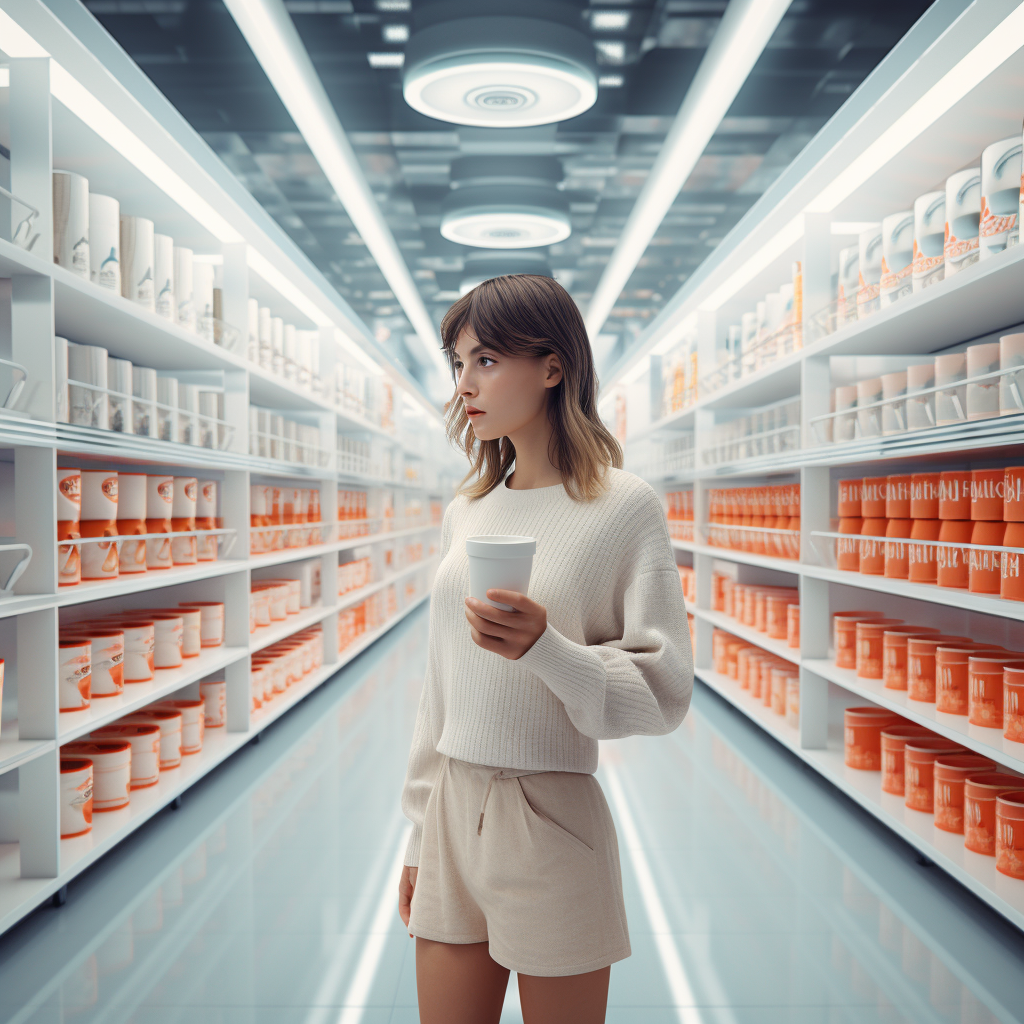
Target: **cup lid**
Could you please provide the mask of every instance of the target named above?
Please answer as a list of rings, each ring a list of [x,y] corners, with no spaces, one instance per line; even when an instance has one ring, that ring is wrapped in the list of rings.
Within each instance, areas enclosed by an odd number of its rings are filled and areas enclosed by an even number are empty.
[[[466,539],[467,554],[471,556],[490,558],[516,558],[530,556],[536,554],[536,539],[532,537],[511,535],[480,535]]]

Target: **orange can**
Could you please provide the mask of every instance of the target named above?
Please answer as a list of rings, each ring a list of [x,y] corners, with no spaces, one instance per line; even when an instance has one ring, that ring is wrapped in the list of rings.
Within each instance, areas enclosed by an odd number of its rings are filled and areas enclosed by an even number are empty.
[[[1002,551],[1000,561],[1000,596],[1005,599],[1020,601],[1024,601],[1024,572],[1022,572],[1022,555],[1015,551]],[[1003,545],[1007,548],[1024,548],[1024,522],[1011,521],[1006,523],[1006,528],[1003,538]]]
[[[767,595],[766,600],[766,632],[770,638],[783,640],[788,638],[788,609],[796,604],[798,608],[798,597],[796,593],[776,593]]]
[[[881,734],[884,729],[902,722],[899,716],[888,710],[874,706],[845,708],[844,713],[844,762],[848,767],[861,770],[880,771],[882,766],[881,753]]]
[[[1006,665],[1003,672],[1004,738],[1024,744],[1024,666]]]
[[[938,634],[938,630],[931,627],[922,627],[902,626],[894,628],[890,627],[883,630],[883,681],[886,688],[907,691],[907,644],[908,638]]]
[[[936,581],[939,586],[952,588],[965,589],[969,586],[969,549],[950,545],[957,543],[970,543],[974,525],[971,520],[943,520],[938,538],[943,544],[937,548],[937,566]]]
[[[863,574],[884,576],[885,564],[885,541],[873,538],[885,538],[888,527],[888,521],[883,518],[863,519],[859,553],[860,571]]]
[[[938,507],[940,474],[936,473],[911,474],[910,517],[914,519],[939,519]]]
[[[970,485],[971,507],[970,519],[977,521],[1003,521],[1005,468],[991,470],[971,470],[971,481]]]
[[[860,612],[851,612],[849,613],[838,613],[833,616],[833,628],[835,659],[836,667],[855,669],[857,653],[856,644],[856,626],[859,621],[879,621],[883,619],[882,613]]]
[[[777,666],[771,670],[771,709],[776,715],[785,716],[788,684],[790,680],[798,678],[798,674],[793,668]]]
[[[944,755],[936,758],[933,769],[934,779],[934,804],[935,826],[945,831],[960,834],[964,834],[964,785],[967,778],[993,771],[996,767],[992,761],[979,755],[966,754]]]
[[[1008,523],[1013,522],[1024,522],[1024,467],[1006,467],[1004,471],[1003,500],[1003,510],[1002,519]]]
[[[874,518],[885,518],[886,514],[885,510],[887,489],[887,476],[864,478],[862,482],[861,505],[860,515],[865,519]]]
[[[1002,772],[990,772],[967,778],[964,784],[964,824],[965,848],[979,854],[995,856],[996,848],[996,800],[1001,795],[1024,792],[1024,778]]]
[[[787,608],[787,644],[790,649],[797,649],[800,647],[800,608],[799,604],[789,604]]]
[[[939,483],[938,518],[942,520],[970,520],[971,473],[967,470],[941,472]]]
[[[742,690],[748,690],[750,683],[750,660],[756,649],[751,647],[747,647],[738,651],[737,658],[737,680]]]
[[[882,791],[903,797],[905,793],[904,747],[908,740],[934,736],[931,731],[922,726],[902,722],[883,728],[880,743],[882,766]]]
[[[885,630],[902,624],[900,620],[879,619],[862,621],[855,624],[856,650],[855,668],[858,677],[868,679],[882,679],[884,674],[883,642]]]
[[[962,746],[941,737],[925,737],[908,741],[904,748],[905,772],[905,804],[908,808],[931,814],[934,808],[934,760],[940,756],[967,753]]]
[[[947,714],[968,715],[969,669],[969,659],[979,648],[975,646],[964,644],[937,647],[935,653],[935,698],[936,710]]]
[[[1003,729],[1004,667],[1009,666],[1024,670],[1024,661],[1016,654],[1005,655],[991,654],[986,652],[972,656],[969,660],[968,693],[968,720],[971,725]]]
[[[910,507],[911,503],[911,483],[912,477],[908,475],[892,475],[887,477],[884,516],[889,519],[911,519]]]
[[[884,575],[888,578],[907,579],[909,575],[909,545],[903,542],[903,538],[911,538],[913,529],[914,521],[908,518],[897,519],[890,517],[886,530],[886,542],[884,548]]]
[[[841,536],[836,542],[836,549],[837,567],[843,571],[860,572],[860,540],[853,537],[859,538],[863,525],[863,519],[859,516],[840,519],[837,532],[846,535],[850,535],[851,540]]]
[[[838,485],[837,514],[840,519],[851,517],[861,517],[861,509],[863,485],[862,478],[839,480]]]
[[[996,869],[1002,873],[1016,879],[1024,879],[1024,793],[1009,793],[998,796],[996,800]]]
[[[910,543],[908,553],[908,579],[913,582],[935,584],[937,579],[937,548],[930,544],[918,544]],[[910,535],[912,541],[938,541],[941,533],[942,520],[936,519],[914,519]]]
[[[1001,582],[1001,551],[970,549],[969,554],[969,590],[974,593],[999,594]],[[975,521],[970,543],[977,545],[1003,545],[1006,525],[1003,521]]]
[[[908,638],[907,645],[907,680],[908,697],[913,700],[932,703],[935,701],[936,686],[935,673],[935,651],[938,646],[971,645],[971,641],[963,637],[934,635]]]

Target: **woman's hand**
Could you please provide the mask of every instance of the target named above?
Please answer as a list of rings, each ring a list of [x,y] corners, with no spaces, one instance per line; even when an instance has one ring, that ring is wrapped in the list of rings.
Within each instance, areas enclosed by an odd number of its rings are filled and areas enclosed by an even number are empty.
[[[399,885],[399,913],[404,926],[408,927],[411,910],[411,902],[413,895],[418,871],[417,867],[404,866]]]
[[[512,606],[514,611],[505,611],[471,597],[466,599],[466,617],[470,624],[472,637],[477,645],[511,660],[518,660],[527,652],[545,631],[547,624],[546,609],[521,593],[499,589],[491,589],[487,591],[487,598]]]

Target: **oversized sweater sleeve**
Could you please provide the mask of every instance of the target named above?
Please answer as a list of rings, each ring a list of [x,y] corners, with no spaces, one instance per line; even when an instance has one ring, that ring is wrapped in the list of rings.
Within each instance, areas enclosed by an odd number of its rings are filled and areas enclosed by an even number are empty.
[[[420,698],[401,803],[403,812],[413,825],[405,857],[405,865],[418,866],[424,816],[427,802],[444,758],[437,750],[444,724],[444,696],[432,663],[429,658]],[[451,525],[452,503],[450,503],[444,517],[442,531],[441,560],[447,554],[451,540]]]
[[[549,622],[544,632],[520,660],[520,664],[538,676],[562,702],[573,725],[583,734],[598,740],[635,735],[657,735],[671,732],[680,724],[688,709],[693,683],[693,661],[682,589],[661,504],[652,490],[641,494],[629,517],[629,540],[623,543],[610,597],[615,628],[599,643],[583,644],[572,641]]]

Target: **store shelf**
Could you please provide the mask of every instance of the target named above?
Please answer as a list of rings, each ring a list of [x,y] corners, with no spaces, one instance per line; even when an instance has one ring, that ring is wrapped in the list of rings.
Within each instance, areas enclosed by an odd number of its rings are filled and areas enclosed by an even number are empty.
[[[16,723],[9,722],[4,724],[2,738],[0,738],[0,775],[12,770],[42,754],[53,750],[55,746],[55,740],[21,740],[17,738],[17,727]]]
[[[348,607],[359,602],[410,574],[429,566],[437,560],[440,555],[432,555],[387,575],[384,579],[369,584],[365,586],[339,595],[339,609]]]
[[[881,680],[867,680],[859,678],[853,670],[840,669],[827,659],[804,659],[801,664],[810,671],[874,703],[891,710],[1017,772],[1024,773],[1024,744],[1006,740],[1002,735],[1002,730],[970,725],[966,716],[957,716],[936,711],[935,704],[910,700],[906,691],[899,691],[885,688]]]
[[[1024,882],[1003,875],[995,870],[995,859],[964,850],[962,836],[935,829],[931,815],[906,809],[902,798],[881,792],[880,773],[853,770],[844,766],[841,735],[831,734],[827,750],[800,748],[798,732],[787,725],[785,721],[744,694],[734,681],[710,670],[697,669],[696,674],[704,683],[754,721],[833,784],[1019,928],[1024,928]]]
[[[261,627],[251,634],[249,650],[253,653],[263,649],[304,629],[319,623],[338,610],[338,606],[333,603],[326,605],[316,605],[288,616],[286,620],[273,623],[269,626]]]
[[[699,544],[695,544],[687,548],[695,553],[709,556],[713,558],[761,567],[791,574],[799,574],[801,570],[801,564],[795,560],[764,556],[728,548]]]
[[[246,647],[220,647],[203,649],[197,657],[185,659],[182,667],[171,669],[157,669],[153,681],[138,683],[126,683],[122,694],[114,697],[93,697],[89,708],[73,712],[60,713],[58,743],[63,744],[87,734],[105,725],[112,724],[125,715],[143,708],[156,701],[169,696],[178,690],[209,675],[246,656],[249,652]]]
[[[689,611],[697,617],[710,623],[714,626],[730,633],[740,639],[745,640],[783,659],[796,664],[800,664],[800,655],[798,650],[789,647],[785,641],[771,638],[765,633],[761,632],[719,612],[690,606]]]

